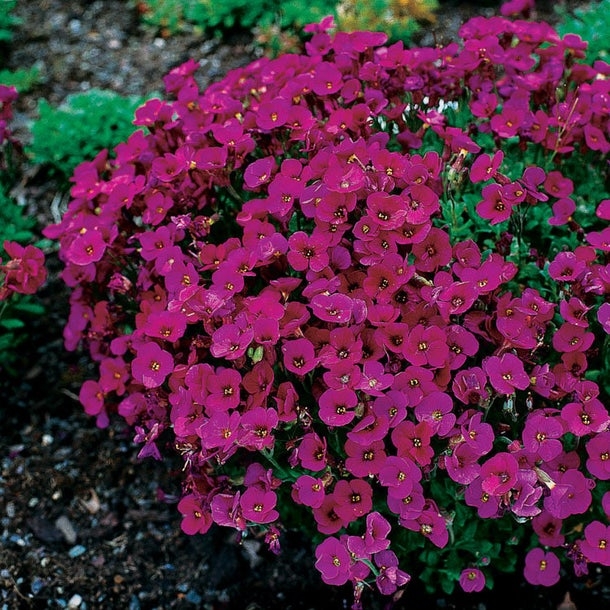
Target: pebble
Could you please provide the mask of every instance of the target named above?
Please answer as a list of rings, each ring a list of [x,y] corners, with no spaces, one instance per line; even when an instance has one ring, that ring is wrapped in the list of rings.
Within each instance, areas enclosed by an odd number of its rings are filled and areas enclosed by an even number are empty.
[[[6,506],[6,513],[9,518],[14,518],[16,514],[16,510],[14,502],[8,502]]]
[[[80,545],[75,545],[70,549],[68,553],[71,558],[76,558],[80,556],[86,552],[86,548],[84,546]]]
[[[55,522],[55,526],[62,534],[67,543],[72,545],[76,542],[77,534],[70,520],[64,515],[61,515]]]
[[[52,445],[54,441],[54,437],[52,435],[48,434],[43,434],[41,441],[42,446],[46,447]]]
[[[71,609],[79,608],[81,606],[82,602],[82,598],[79,594],[75,594],[69,599],[67,607]]]
[[[45,586],[45,582],[40,578],[36,577],[32,582],[30,587],[32,592],[36,597]]]
[[[195,606],[199,606],[201,604],[202,598],[195,590],[191,589],[192,590],[189,590],[185,597],[185,600],[195,605]]]
[[[10,542],[12,542],[21,547],[25,547],[27,544],[25,540],[19,536],[15,534],[14,534],[9,537]]]
[[[128,610],[140,610],[141,607],[138,598],[134,595],[132,595],[130,599]]]

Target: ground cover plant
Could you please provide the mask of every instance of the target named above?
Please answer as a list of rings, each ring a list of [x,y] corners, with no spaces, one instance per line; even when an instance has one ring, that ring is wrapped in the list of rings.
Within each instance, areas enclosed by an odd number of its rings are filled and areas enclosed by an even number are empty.
[[[420,31],[420,23],[432,23],[435,19],[434,12],[437,7],[437,0],[376,0],[364,4],[348,0],[312,0],[305,2],[276,3],[269,0],[229,0],[221,4],[204,0],[189,2],[182,0],[139,0],[135,3],[144,23],[149,27],[159,29],[162,35],[171,36],[189,28],[219,37],[225,36],[232,31],[252,31],[256,41],[264,53],[274,55],[281,51],[292,50],[299,46],[303,26],[310,22],[318,21],[328,15],[333,15],[339,28],[346,31],[362,29],[379,30],[386,32],[393,40],[409,41],[415,32]]]
[[[356,603],[367,585],[393,596],[415,575],[432,587],[477,591],[492,585],[495,570],[522,570],[531,584],[553,585],[563,569],[582,574],[593,564],[609,565],[608,425],[609,313],[608,64],[584,65],[584,45],[578,36],[560,37],[545,24],[499,17],[471,19],[460,31],[465,42],[441,48],[405,49],[401,42],[386,47],[383,33],[331,33],[331,20],[312,27],[306,53],[259,60],[200,93],[193,60],[175,69],[165,80],[172,101],[151,100],[136,111],[136,124],[148,130],[132,135],[111,160],[106,151],[76,169],[70,206],[62,222],[46,231],[60,242],[64,281],[73,289],[65,342],[70,350],[83,343],[99,366],[99,377],[83,384],[80,401],[101,427],[117,412],[133,427],[142,455],[161,459],[176,451],[184,458],[184,493],[178,504],[186,534],[206,533],[213,523],[235,528],[241,536],[263,537],[272,549],[280,550],[283,529],[302,526],[314,536],[318,570],[329,585],[354,584]]]
[[[36,220],[27,215],[23,206],[19,205],[11,195],[11,190],[21,178],[22,169],[25,159],[20,143],[11,133],[9,126],[13,115],[13,106],[18,96],[16,89],[0,84],[0,330],[0,373],[3,379],[17,374],[13,367],[18,348],[28,337],[27,326],[32,317],[44,315],[44,309],[33,296],[44,282],[47,275],[44,253],[38,246],[43,245],[35,236]]]
[[[135,109],[143,103],[144,98],[135,96],[122,96],[112,91],[93,88],[85,92],[69,95],[63,103],[56,107],[41,98],[38,105],[38,117],[31,128],[32,142],[27,148],[27,153],[34,164],[44,167],[52,174],[67,183],[76,166],[82,162],[93,158],[102,149],[112,150],[117,144],[127,139],[135,129],[132,123]]]

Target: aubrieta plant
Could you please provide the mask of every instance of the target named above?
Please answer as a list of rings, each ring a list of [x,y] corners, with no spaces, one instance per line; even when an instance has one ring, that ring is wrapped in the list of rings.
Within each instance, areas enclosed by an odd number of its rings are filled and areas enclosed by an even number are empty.
[[[23,207],[19,206],[10,195],[10,191],[20,178],[20,168],[23,157],[20,143],[11,132],[10,125],[13,115],[13,105],[18,96],[16,88],[0,84],[0,372],[2,380],[10,373],[15,373],[13,365],[18,345],[24,341],[27,336],[27,319],[34,315],[41,315],[45,309],[31,297],[42,285],[46,279],[45,257],[43,251],[35,245],[34,228],[35,220],[25,214]]]
[[[70,351],[83,343],[99,366],[99,376],[84,383],[79,399],[101,427],[117,412],[133,428],[141,457],[183,457],[182,529],[188,534],[206,533],[214,523],[263,539],[278,552],[284,528],[298,527],[314,537],[317,568],[328,585],[354,584],[356,608],[367,586],[394,597],[415,574],[430,586],[478,591],[492,584],[495,570],[523,570],[530,584],[554,585],[563,569],[585,575],[591,564],[610,566],[610,417],[604,404],[609,394],[610,196],[608,192],[610,65],[581,63],[587,46],[576,36],[559,37],[549,24],[499,17],[476,17],[461,27],[462,45],[406,49],[401,42],[385,47],[386,35],[364,31],[331,35],[332,18],[310,27],[306,53],[259,60],[199,92],[194,60],[175,68],[164,80],[171,101],[151,100],[136,111],[136,125],[145,127],[116,148],[116,161],[103,154],[76,169],[67,214],[45,234],[59,240],[65,282],[73,288],[64,344]]]

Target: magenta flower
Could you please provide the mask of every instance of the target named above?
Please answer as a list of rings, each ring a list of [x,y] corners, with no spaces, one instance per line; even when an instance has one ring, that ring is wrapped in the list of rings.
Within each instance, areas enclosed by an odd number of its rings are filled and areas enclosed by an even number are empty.
[[[573,468],[557,473],[554,477],[554,485],[551,484],[550,494],[544,497],[544,508],[553,516],[559,519],[563,519],[575,514],[582,514],[586,512],[591,504],[592,499],[591,492],[591,480],[586,478],[584,474],[580,471]]]
[[[253,190],[270,181],[273,173],[276,168],[275,158],[272,155],[261,159],[258,159],[248,165],[244,173],[244,181],[249,190]]]
[[[214,411],[226,411],[236,408],[240,402],[240,397],[242,377],[238,371],[229,368],[219,367],[216,371],[214,375],[210,375],[207,379],[208,384],[207,387],[208,395],[205,404],[207,410]]]
[[[553,516],[546,511],[542,511],[532,519],[532,526],[535,532],[538,536],[539,542],[543,545],[553,547],[559,547],[563,545],[565,541],[565,536],[561,533],[563,521]]]
[[[500,498],[492,495],[482,489],[482,481],[480,477],[469,484],[465,491],[465,500],[466,504],[477,509],[478,517],[485,518],[495,518],[500,516]]]
[[[329,263],[329,254],[328,252],[329,240],[326,234],[319,232],[310,236],[301,230],[291,235],[288,241],[289,250],[287,254],[288,261],[293,268],[298,271],[303,271],[310,269],[318,273],[328,267]]]
[[[236,324],[227,324],[217,329],[212,336],[212,344],[209,350],[215,358],[225,358],[228,360],[235,360],[244,355],[253,338],[254,332],[251,328],[242,329]]]
[[[605,525],[598,521],[593,521],[586,526],[584,532],[585,539],[581,543],[581,550],[588,560],[606,566],[610,566],[610,525]]]
[[[100,261],[106,252],[107,245],[101,232],[95,229],[91,228],[85,230],[72,241],[66,252],[67,261],[79,266],[83,266]]]
[[[399,563],[395,553],[389,550],[382,550],[374,555],[374,561],[379,570],[379,574],[376,578],[376,584],[380,592],[385,595],[393,595],[399,588],[408,583],[411,579],[410,575],[399,569]]]
[[[446,522],[439,512],[437,506],[430,502],[429,505],[425,508],[417,519],[406,519],[400,518],[400,524],[404,527],[413,531],[417,531],[439,548],[444,548],[447,544],[449,540],[449,534]]]
[[[553,214],[548,221],[549,225],[558,226],[564,225],[572,220],[572,216],[576,209],[575,202],[569,198],[562,198],[552,205]]]
[[[588,471],[595,477],[601,480],[610,480],[610,432],[604,431],[589,439],[586,444],[586,448],[588,457],[586,464]]]
[[[475,183],[492,179],[502,163],[505,154],[500,150],[495,152],[493,158],[486,154],[479,154],[471,166],[469,175],[471,182]]]
[[[466,404],[480,404],[489,398],[489,393],[486,389],[487,377],[483,370],[477,366],[472,368],[460,370],[455,376],[452,385],[452,390],[458,400]]]
[[[302,467],[315,472],[321,471],[326,465],[326,440],[321,438],[312,431],[304,436],[298,448],[298,457],[301,463]]]
[[[553,335],[552,343],[555,350],[561,352],[585,351],[590,348],[594,340],[594,334],[591,332],[587,332],[586,328],[565,322]]]
[[[480,466],[477,461],[481,454],[467,443],[463,442],[453,448],[450,455],[445,457],[444,464],[447,471],[452,480],[464,485],[468,485],[480,476]]]
[[[391,525],[379,512],[375,511],[368,514],[366,518],[366,528],[365,533],[361,536],[349,536],[347,540],[347,549],[357,557],[369,557],[386,549],[390,546],[390,541],[387,537],[391,530]]]
[[[200,503],[192,493],[188,495],[183,496],[178,504],[178,510],[182,515],[181,528],[183,532],[189,535],[193,535],[198,533],[203,534],[209,530],[213,522],[211,511],[203,509]]]
[[[485,586],[485,576],[478,568],[465,568],[460,575],[459,581],[460,585],[465,592],[481,592]]]
[[[316,356],[313,344],[307,338],[302,338],[284,342],[282,346],[282,350],[284,357],[284,365],[287,370],[298,375],[304,375],[310,372],[317,366],[318,360]]]
[[[483,199],[477,204],[476,209],[477,213],[483,218],[489,220],[492,225],[498,224],[509,219],[512,213],[513,205],[506,196],[501,186],[495,183],[493,183],[484,187],[482,191]]]
[[[583,436],[604,431],[610,422],[610,416],[601,401],[596,398],[591,398],[585,402],[571,402],[565,405],[561,411],[561,417],[566,423],[570,431],[577,436]]]
[[[433,368],[440,368],[444,365],[449,355],[449,350],[447,344],[447,336],[445,331],[435,326],[430,326],[426,327],[420,324],[414,327],[410,332],[404,345],[403,352],[406,359],[412,364],[416,366],[423,366],[427,365]]]
[[[351,561],[349,552],[344,544],[334,537],[328,537],[317,547],[315,552],[316,560],[315,566],[321,574],[323,581],[328,584],[339,585],[345,584],[350,579],[350,569]]]
[[[310,303],[314,315],[319,319],[323,321],[341,324],[349,322],[352,315],[354,304],[352,299],[346,295],[340,294],[335,294],[329,295],[323,294],[319,294],[312,298]]]
[[[325,500],[325,492],[324,485],[321,479],[313,477],[309,475],[302,475],[294,482],[292,490],[292,498],[300,504],[314,508],[320,508]]]
[[[153,311],[146,319],[145,323],[141,326],[145,335],[171,342],[174,342],[182,338],[186,329],[187,323],[186,317],[180,312],[159,311],[157,312]]]
[[[85,412],[90,415],[98,415],[103,411],[104,407],[106,393],[98,382],[93,380],[86,380],[82,385],[79,394],[79,399],[84,408]]]
[[[354,479],[348,480],[342,479],[337,482],[333,494],[335,505],[335,512],[345,523],[349,523],[368,513],[372,508],[372,497],[373,491],[370,485],[366,481],[359,479]]]
[[[483,368],[489,377],[489,381],[496,391],[502,394],[512,394],[518,389],[525,390],[530,384],[530,380],[524,369],[523,363],[518,357],[511,353],[505,353],[501,357],[493,356],[484,361]]]
[[[539,411],[534,411],[528,415],[522,435],[524,448],[529,452],[535,455],[546,462],[550,461],[561,454],[563,450],[563,446],[560,439],[565,431],[559,418],[555,417],[548,417]]]
[[[482,464],[480,476],[482,480],[481,486],[483,491],[493,496],[499,496],[509,491],[515,484],[517,479],[518,463],[514,456],[508,453],[498,453]]]
[[[421,466],[429,465],[434,455],[434,451],[430,444],[433,433],[433,428],[426,420],[416,424],[410,421],[404,421],[394,428],[391,434],[392,442],[396,448],[399,456],[411,459]]]
[[[551,551],[547,552],[540,548],[533,548],[527,554],[525,560],[524,577],[530,584],[535,585],[551,586],[559,582],[560,576],[559,572],[560,568],[560,562],[556,555]]]
[[[240,503],[243,518],[254,523],[265,524],[275,521],[279,518],[279,514],[275,509],[277,498],[275,492],[262,490],[257,487],[253,486],[248,488],[241,494]]]
[[[357,477],[366,477],[376,475],[383,466],[387,457],[384,448],[384,444],[382,440],[378,440],[363,444],[348,438],[344,445],[344,447],[347,457],[345,461],[345,467],[351,474]]]
[[[490,424],[482,421],[484,415],[479,411],[468,411],[459,419],[461,433],[465,443],[471,447],[479,456],[485,455],[491,451],[495,437],[493,429]]]
[[[577,257],[575,253],[571,252],[560,252],[549,265],[548,272],[552,279],[562,282],[575,282],[586,267],[584,262]]]
[[[197,434],[201,439],[202,446],[208,449],[217,448],[222,452],[226,454],[236,450],[241,434],[240,421],[241,423],[241,416],[239,412],[235,412],[229,413],[221,411],[217,411],[212,413],[208,419],[204,420],[197,430]],[[178,423],[173,424],[177,427]]]
[[[163,384],[168,374],[173,370],[174,362],[172,355],[168,352],[164,350],[155,342],[145,342],[136,349],[136,356],[131,364],[131,371],[133,379],[138,382],[143,384],[146,388],[153,388],[158,387]]]
[[[277,412],[275,409],[260,407],[254,407],[244,413],[241,419],[241,425],[245,434],[241,437],[240,442],[246,448],[259,450],[273,447],[275,439],[274,440],[273,431],[277,426],[279,420]]]

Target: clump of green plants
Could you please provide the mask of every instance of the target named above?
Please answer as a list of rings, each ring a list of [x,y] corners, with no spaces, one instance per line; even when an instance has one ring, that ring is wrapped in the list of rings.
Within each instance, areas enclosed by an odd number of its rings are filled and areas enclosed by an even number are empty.
[[[40,71],[38,67],[34,66],[30,68],[22,68],[15,70],[10,70],[6,68],[6,61],[8,54],[0,51],[0,83],[7,86],[14,86],[18,92],[24,92],[31,89],[38,81],[40,77]],[[6,45],[12,41],[13,37],[13,28],[19,24],[21,20],[14,16],[12,13],[16,5],[16,0],[4,0],[0,5],[0,45]]]
[[[420,27],[419,22],[432,22],[437,5],[436,0],[376,0],[365,3],[359,3],[352,0],[318,0],[277,3],[270,0],[231,0],[221,3],[204,0],[189,2],[182,0],[139,0],[136,5],[145,24],[158,30],[163,36],[169,36],[185,30],[192,29],[221,37],[234,28],[238,28],[253,31],[257,43],[271,56],[283,51],[295,51],[301,42],[299,33],[305,24],[320,20],[331,14],[336,21],[339,30],[350,31],[369,29],[386,32],[392,40],[409,40]]]
[[[369,2],[362,2],[355,0],[342,0],[337,7],[337,24],[339,29],[345,31],[356,31],[364,29],[384,32],[388,35],[389,41],[410,40],[415,33],[420,30],[420,23],[434,23],[435,19],[434,11],[438,7],[436,0],[373,0]]]
[[[144,102],[144,98],[135,96],[125,97],[111,91],[92,89],[86,92],[69,95],[64,103],[56,108],[43,99],[39,103],[39,117],[32,126],[32,142],[27,151],[34,163],[46,166],[52,174],[66,181],[77,165],[84,161],[93,159],[101,149],[110,149],[129,137],[135,129],[133,122],[135,109]]]
[[[20,20],[14,16],[13,11],[16,5],[16,0],[3,0],[2,5],[2,10],[0,10],[0,43],[11,42],[13,35],[13,28],[20,23]]]
[[[40,80],[40,70],[37,66],[33,66],[27,69],[21,68],[16,70],[0,69],[0,82],[7,86],[14,86],[19,93],[23,93],[31,90]]]
[[[13,188],[20,178],[22,165],[24,158],[20,144],[11,134],[8,125],[12,117],[12,105],[17,98],[16,88],[0,84],[0,377],[4,379],[17,373],[14,367],[18,347],[27,340],[27,325],[33,316],[41,316],[44,312],[44,307],[32,296],[44,282],[46,278],[46,270],[44,264],[44,255],[40,247],[44,242],[36,242],[35,230],[36,220],[25,213],[24,206],[20,206],[10,194]]]
[[[557,10],[563,21],[558,27],[559,35],[574,34],[578,35],[588,43],[587,56],[587,62],[592,64],[596,60],[608,61],[610,57],[610,42],[609,38],[610,28],[610,0],[601,0],[601,2],[591,4],[585,7],[580,7],[570,11],[564,7],[558,7]]]

